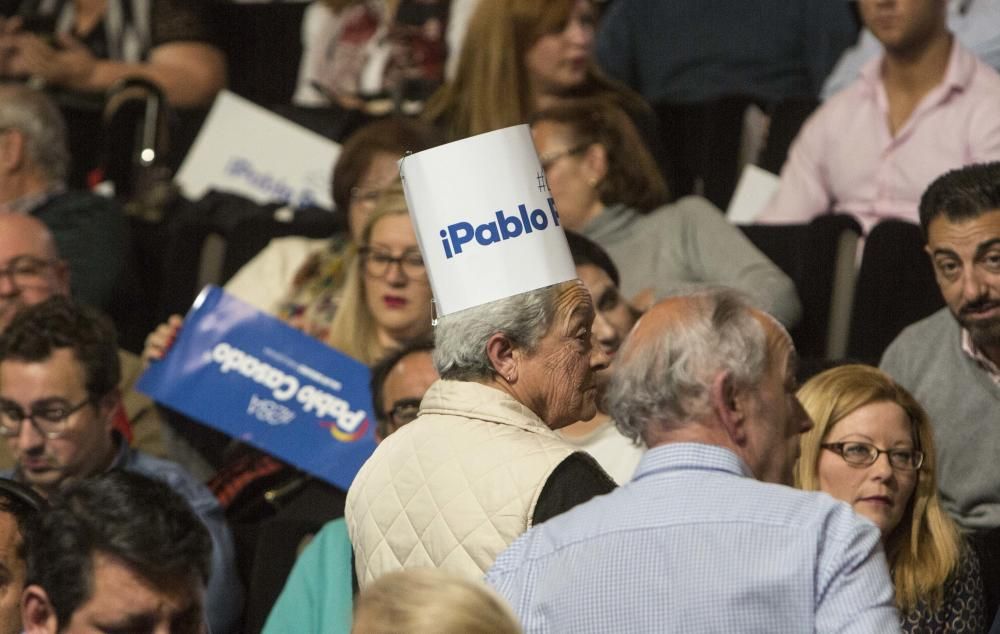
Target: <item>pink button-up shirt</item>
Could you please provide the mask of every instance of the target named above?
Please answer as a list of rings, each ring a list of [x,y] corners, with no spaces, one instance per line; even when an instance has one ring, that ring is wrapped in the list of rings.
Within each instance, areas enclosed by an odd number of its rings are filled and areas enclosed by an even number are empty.
[[[954,41],[943,81],[926,95],[894,137],[889,130],[888,99],[881,78],[881,57],[868,63],[854,83],[833,97],[810,117],[793,143],[781,174],[779,189],[758,222],[771,224],[807,222],[817,215],[831,211],[849,213],[858,218],[866,233],[880,220],[891,217],[918,222],[918,201],[928,185],[941,173],[969,164],[1000,159],[1000,75]]]

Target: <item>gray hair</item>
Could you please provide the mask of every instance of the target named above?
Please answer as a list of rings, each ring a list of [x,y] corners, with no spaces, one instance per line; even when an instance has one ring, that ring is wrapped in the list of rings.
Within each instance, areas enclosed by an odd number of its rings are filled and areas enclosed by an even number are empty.
[[[767,369],[767,339],[764,327],[754,316],[745,297],[732,290],[709,290],[687,296],[693,303],[691,314],[675,320],[652,341],[635,342],[631,336],[622,349],[606,395],[606,403],[618,429],[632,440],[647,440],[655,427],[676,427],[707,413],[710,407],[709,395],[713,376],[722,371],[730,371],[735,385],[742,387],[758,385]]]
[[[513,344],[532,353],[551,325],[555,312],[555,304],[562,283],[544,287],[477,306],[441,317],[435,329],[435,348],[433,354],[434,365],[442,379],[471,381],[490,378],[496,373],[487,354],[486,345],[490,337],[498,333],[505,335]]]
[[[25,141],[25,151],[29,163],[44,174],[50,183],[63,183],[66,178],[70,158],[66,140],[66,126],[61,113],[52,100],[43,93],[23,86],[5,85],[0,88],[0,130],[15,129],[23,134]]]

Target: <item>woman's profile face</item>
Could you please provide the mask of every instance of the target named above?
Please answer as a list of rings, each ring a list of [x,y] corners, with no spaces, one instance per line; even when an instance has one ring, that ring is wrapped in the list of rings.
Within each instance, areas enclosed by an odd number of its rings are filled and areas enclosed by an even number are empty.
[[[399,342],[411,340],[428,333],[431,327],[432,312],[430,288],[412,224],[407,213],[384,216],[372,227],[371,236],[361,255],[365,302],[381,336]]]
[[[884,540],[898,525],[912,497],[918,477],[918,471],[894,468],[885,453],[880,453],[873,464],[866,466],[853,466],[832,450],[821,449],[817,467],[820,489],[836,498],[851,504],[856,512],[872,521],[881,531]],[[841,419],[829,430],[823,443],[866,443],[882,450],[914,450],[914,435],[909,417],[898,404],[888,401],[880,401],[863,406]]]
[[[597,174],[586,161],[587,147],[581,147],[573,137],[569,126],[551,121],[540,120],[531,127],[533,141],[546,177],[546,181],[564,227],[579,232],[592,217],[595,205],[601,208],[597,185],[603,174]]]
[[[596,414],[597,372],[607,367],[609,359],[600,347],[594,345],[591,328],[594,317],[594,311],[589,292],[581,282],[564,285],[556,303],[556,313],[549,329],[532,353],[520,349],[515,386],[520,401],[534,412],[553,430],[580,420],[588,420]]]
[[[525,53],[524,61],[532,89],[538,96],[557,96],[583,84],[587,76],[587,70],[591,60],[595,29],[595,21],[594,10],[588,0],[576,0],[563,30],[541,36]]]

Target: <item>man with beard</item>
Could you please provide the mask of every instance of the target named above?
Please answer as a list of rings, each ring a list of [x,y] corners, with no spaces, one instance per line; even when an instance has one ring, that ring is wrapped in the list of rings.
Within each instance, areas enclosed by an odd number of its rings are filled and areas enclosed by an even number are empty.
[[[920,201],[920,220],[937,281],[948,307],[905,329],[886,351],[880,367],[911,391],[929,412],[934,428],[934,440],[937,447],[939,485],[943,504],[965,531],[984,533],[1000,527],[1000,377],[1000,162],[970,166],[946,173],[931,184]]]

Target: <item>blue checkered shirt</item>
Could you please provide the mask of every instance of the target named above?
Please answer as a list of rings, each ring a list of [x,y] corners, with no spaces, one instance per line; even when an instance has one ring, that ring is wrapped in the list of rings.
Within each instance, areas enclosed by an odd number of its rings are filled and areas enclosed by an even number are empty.
[[[738,456],[721,447],[678,442],[648,450],[630,483],[605,496],[598,497],[528,531],[499,556],[486,579],[510,602],[528,632],[672,632],[779,633],[830,632],[899,633],[892,585],[876,526],[856,516],[849,506],[828,496],[756,481]]]

